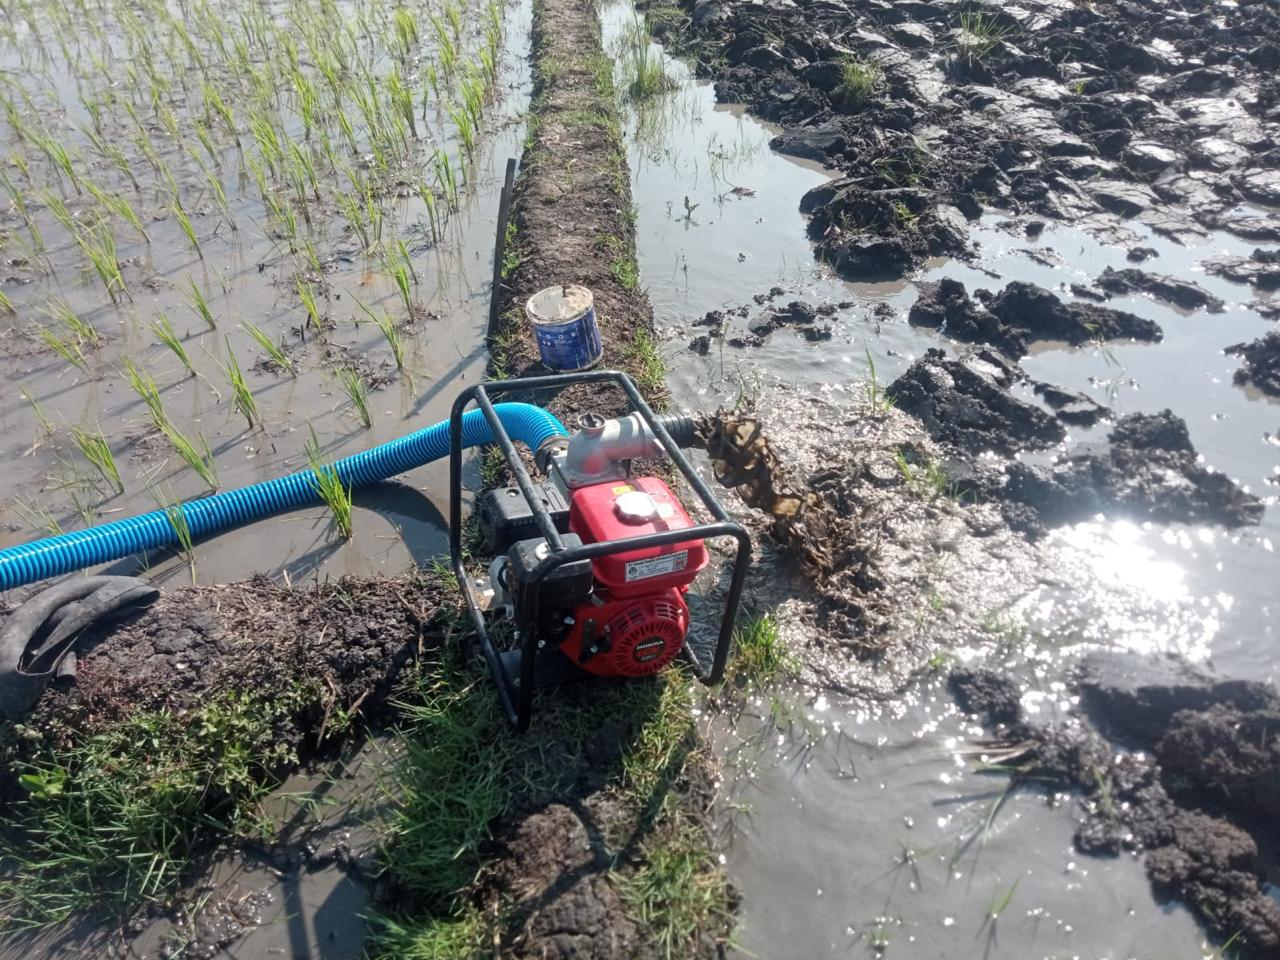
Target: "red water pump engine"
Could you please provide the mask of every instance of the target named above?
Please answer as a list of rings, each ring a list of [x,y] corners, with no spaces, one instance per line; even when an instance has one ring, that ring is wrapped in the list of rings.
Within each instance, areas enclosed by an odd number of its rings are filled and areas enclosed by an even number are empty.
[[[573,662],[592,673],[608,676],[640,676],[655,673],[670,663],[682,649],[688,629],[689,613],[684,597],[690,583],[709,560],[704,541],[693,540],[669,546],[636,549],[592,560],[593,595],[574,609],[569,634],[561,649]],[[572,491],[569,530],[585,543],[604,542],[657,531],[693,527],[693,521],[667,484],[657,477],[643,477],[627,482],[605,482]]]
[[[690,416],[654,414],[630,378],[618,371],[596,370],[476,384],[466,389],[454,403],[450,423],[450,558],[471,617],[473,641],[463,634],[463,648],[484,657],[503,708],[516,730],[528,728],[536,689],[584,678],[642,678],[659,672],[679,656],[690,672],[707,685],[723,678],[751,554],[749,533],[731,519],[682,450],[696,444],[699,432]],[[626,397],[632,413],[608,419],[590,412],[580,417],[574,431],[550,431],[528,449],[546,481],[535,482],[489,397],[498,394],[537,396],[538,392],[608,385]],[[479,550],[464,551],[462,531],[464,409],[476,403],[516,485],[487,491],[476,497],[473,513],[491,560],[487,576],[477,577],[472,562]],[[719,623],[691,632],[688,590],[709,559],[707,541],[736,542],[728,580],[716,577],[724,598]],[[676,493],[658,475],[633,475],[633,465],[663,457],[675,468],[708,520],[696,523]]]
[[[689,586],[708,561],[707,547],[700,538],[663,546],[641,547],[563,566],[541,586],[537,618],[529,625],[545,644],[554,644],[573,665],[596,676],[637,677],[654,674],[668,665],[683,648],[690,623],[685,596]],[[563,534],[565,546],[611,542],[657,532],[693,528],[694,522],[671,488],[661,478],[646,476],[597,483],[570,490],[566,510],[563,495],[551,484],[537,487],[538,495]],[[515,540],[490,568],[496,600],[513,612],[536,564],[548,554],[545,539],[535,538]],[[492,547],[499,549],[528,524],[517,488],[488,491],[478,505],[481,527]]]

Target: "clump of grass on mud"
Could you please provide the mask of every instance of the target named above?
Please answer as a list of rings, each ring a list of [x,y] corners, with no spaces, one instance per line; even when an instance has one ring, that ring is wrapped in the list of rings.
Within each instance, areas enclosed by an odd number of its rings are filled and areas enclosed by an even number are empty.
[[[876,64],[853,56],[847,56],[840,61],[841,77],[838,91],[849,102],[861,105],[869,101],[879,87],[882,77],[882,72]]]
[[[85,737],[68,746],[50,747],[17,768],[24,794],[7,808],[9,830],[0,835],[0,858],[12,866],[0,875],[0,929],[62,922],[80,910],[125,909],[164,898],[175,889],[195,852],[213,835],[235,835],[248,821],[254,802],[275,783],[274,773],[298,762],[293,750],[278,738],[279,725],[320,700],[319,690],[303,686],[270,694],[228,693],[183,716],[167,711],[138,711],[108,731]]]
[[[665,70],[660,53],[656,52],[652,45],[648,29],[638,16],[623,34],[621,65],[623,76],[622,87],[631,103],[643,104],[674,88],[674,82]]]
[[[999,47],[1012,31],[1009,27],[1001,26],[993,15],[981,10],[971,9],[960,13],[960,26],[961,34],[958,42],[959,52],[970,64],[983,62]]]
[[[739,683],[751,686],[757,686],[775,682],[792,672],[796,665],[795,657],[787,648],[781,637],[778,621],[770,614],[751,618],[739,627],[735,635],[734,658],[732,662],[732,677]]]

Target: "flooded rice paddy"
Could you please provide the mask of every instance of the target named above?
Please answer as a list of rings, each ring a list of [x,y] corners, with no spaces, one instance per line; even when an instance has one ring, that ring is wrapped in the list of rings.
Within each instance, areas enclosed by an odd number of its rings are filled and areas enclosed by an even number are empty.
[[[443,419],[457,390],[482,375],[496,204],[506,158],[519,153],[528,98],[529,4],[439,3],[389,4],[294,0],[266,5],[111,3],[82,16],[71,5],[13,4],[0,41],[6,151],[0,221],[4,306],[0,320],[0,359],[9,388],[0,404],[7,485],[0,536],[3,545],[139,513],[218,489],[229,489],[344,456]],[[164,580],[193,566],[197,580],[217,583],[262,570],[290,578],[394,571],[442,552],[443,469],[356,493],[352,539],[346,543],[325,509],[302,510],[197,546],[192,557],[145,557]]]

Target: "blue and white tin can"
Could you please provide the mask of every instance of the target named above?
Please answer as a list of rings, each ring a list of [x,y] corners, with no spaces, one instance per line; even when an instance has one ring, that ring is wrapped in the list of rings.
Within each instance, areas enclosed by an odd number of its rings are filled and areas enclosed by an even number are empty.
[[[604,354],[591,291],[580,285],[559,285],[544,289],[531,297],[526,306],[526,313],[533,328],[543,365],[554,372],[570,372],[588,369],[598,364]]]

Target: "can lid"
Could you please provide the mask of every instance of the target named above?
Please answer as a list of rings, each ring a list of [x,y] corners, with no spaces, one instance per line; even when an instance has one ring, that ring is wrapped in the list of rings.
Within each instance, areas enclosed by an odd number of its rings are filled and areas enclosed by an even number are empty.
[[[559,285],[543,289],[529,298],[526,307],[529,318],[535,322],[558,322],[572,319],[580,315],[593,305],[593,295],[588,288],[578,285]]]

